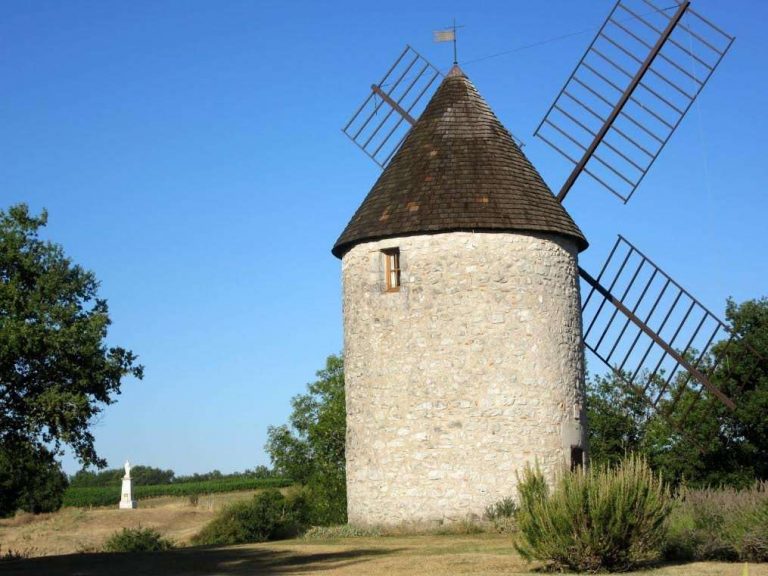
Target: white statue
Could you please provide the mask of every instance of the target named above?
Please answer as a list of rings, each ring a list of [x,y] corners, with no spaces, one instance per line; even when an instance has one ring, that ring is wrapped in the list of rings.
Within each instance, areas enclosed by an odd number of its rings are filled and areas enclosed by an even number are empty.
[[[121,499],[119,505],[119,509],[134,509],[137,507],[137,503],[132,496],[132,480],[130,476],[131,465],[127,460],[124,465],[125,475],[122,480]]]

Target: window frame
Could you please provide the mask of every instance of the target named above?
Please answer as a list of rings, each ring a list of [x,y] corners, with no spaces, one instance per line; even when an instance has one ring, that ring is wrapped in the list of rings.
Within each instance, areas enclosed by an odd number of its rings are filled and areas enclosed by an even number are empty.
[[[402,284],[401,279],[400,251],[398,247],[381,250],[385,257],[385,292],[399,292]]]

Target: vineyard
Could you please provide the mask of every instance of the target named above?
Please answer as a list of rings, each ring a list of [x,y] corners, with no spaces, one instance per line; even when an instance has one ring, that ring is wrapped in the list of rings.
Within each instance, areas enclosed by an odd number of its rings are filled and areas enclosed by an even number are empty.
[[[196,482],[171,483],[167,484],[133,486],[133,497],[138,500],[163,496],[174,496],[179,497],[270,488],[276,488],[287,487],[293,483],[288,479],[282,478],[259,478],[236,477]],[[120,499],[120,483],[108,486],[69,487],[64,494],[63,507],[88,507],[117,505]]]

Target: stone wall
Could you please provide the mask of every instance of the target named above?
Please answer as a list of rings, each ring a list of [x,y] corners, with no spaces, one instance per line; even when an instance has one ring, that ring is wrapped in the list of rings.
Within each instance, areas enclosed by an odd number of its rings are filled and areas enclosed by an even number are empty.
[[[462,232],[398,238],[359,244],[343,257],[345,364],[347,411],[347,475],[349,522],[357,524],[391,524],[428,521],[452,521],[482,515],[486,506],[515,493],[516,471],[537,460],[549,479],[571,459],[571,445],[585,447],[583,397],[584,373],[576,245],[569,239],[543,234],[476,233]],[[399,247],[402,285],[398,292],[386,292],[383,249]]]

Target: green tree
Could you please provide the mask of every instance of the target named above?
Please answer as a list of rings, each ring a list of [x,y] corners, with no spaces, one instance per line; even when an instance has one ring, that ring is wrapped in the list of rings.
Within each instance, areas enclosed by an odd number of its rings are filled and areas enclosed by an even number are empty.
[[[726,308],[726,319],[736,337],[732,342],[722,341],[714,346],[711,361],[721,358],[711,376],[712,383],[734,401],[736,409],[732,411],[711,395],[705,395],[694,405],[686,422],[687,437],[669,448],[668,467],[679,475],[685,474],[678,470],[695,459],[698,473],[686,475],[695,484],[727,484],[737,486],[749,486],[756,480],[768,480],[768,376],[768,298],[763,297],[738,304],[729,298]],[[691,402],[694,395],[693,390],[685,389],[680,402],[684,407]],[[695,443],[695,450],[691,450],[691,443]]]
[[[711,367],[717,357],[722,357],[711,375],[712,382],[736,403],[736,411],[731,411],[712,395],[705,394],[694,404],[697,391],[689,386],[681,389],[686,380],[682,375],[676,379],[669,393],[660,401],[658,413],[649,410],[644,399],[627,392],[615,375],[591,377],[588,384],[588,402],[591,452],[593,460],[599,463],[614,462],[628,452],[639,452],[645,456],[653,468],[669,481],[678,482],[684,480],[691,485],[721,485],[746,486],[757,480],[768,480],[768,343],[768,299],[762,298],[738,304],[729,299],[726,308],[726,318],[737,338],[730,344],[724,341],[716,344],[706,361]],[[691,406],[683,431],[673,428],[659,413],[664,413],[679,393],[675,414],[683,413]]]
[[[0,448],[0,515],[4,516],[18,509],[33,513],[51,512],[61,508],[64,491],[68,485],[67,476],[62,470],[53,453],[44,447],[29,445],[17,448],[12,454]]]
[[[316,524],[346,523],[345,429],[346,423],[343,360],[341,356],[331,355],[327,359],[325,368],[317,372],[318,381],[308,385],[308,393],[294,397],[292,401],[293,410],[289,419],[289,424],[269,428],[266,449],[277,472],[285,475],[305,486],[310,513],[310,522]]]
[[[110,320],[106,301],[97,297],[98,282],[93,273],[73,263],[59,245],[40,239],[39,232],[47,223],[47,212],[34,217],[22,203],[0,213],[0,450],[9,458],[23,460],[29,452],[44,454],[46,449],[56,455],[67,444],[83,463],[103,466],[105,462],[97,456],[89,426],[105,406],[112,403],[125,376],[143,377],[143,369],[132,352],[120,347],[106,347],[105,340]]]
[[[618,464],[630,453],[643,452],[646,429],[649,417],[647,402],[637,394],[627,394],[625,388],[614,374],[605,375],[595,375],[587,379],[587,402],[590,460],[593,465],[609,465]]]
[[[70,480],[70,485],[74,487],[103,486],[119,486],[123,477],[125,472],[123,467],[120,468],[94,471],[83,469],[74,474]],[[131,477],[135,486],[144,485],[164,485],[172,483],[176,481],[174,470],[164,470],[152,467],[140,465],[131,466]]]

